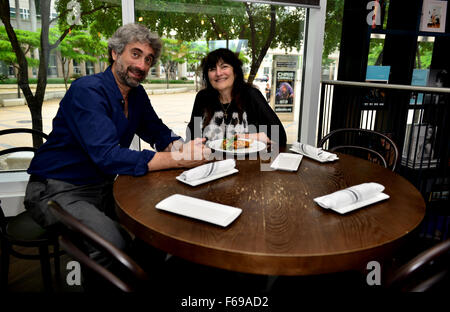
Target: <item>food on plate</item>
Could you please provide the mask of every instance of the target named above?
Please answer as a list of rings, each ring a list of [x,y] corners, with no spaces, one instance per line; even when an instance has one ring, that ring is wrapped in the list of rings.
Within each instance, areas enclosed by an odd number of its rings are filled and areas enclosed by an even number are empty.
[[[233,150],[249,148],[251,143],[252,143],[252,140],[246,140],[238,139],[235,137],[231,139],[223,139],[222,145],[222,149],[227,150],[228,150],[235,149]]]

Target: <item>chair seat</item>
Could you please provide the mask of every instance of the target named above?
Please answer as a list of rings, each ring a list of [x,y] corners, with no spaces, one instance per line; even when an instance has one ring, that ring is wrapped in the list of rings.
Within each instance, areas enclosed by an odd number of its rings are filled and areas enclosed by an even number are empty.
[[[49,238],[48,232],[38,224],[32,219],[30,214],[26,211],[25,211],[9,220],[6,227],[6,234],[11,237],[18,240],[28,241],[32,241],[45,240]]]

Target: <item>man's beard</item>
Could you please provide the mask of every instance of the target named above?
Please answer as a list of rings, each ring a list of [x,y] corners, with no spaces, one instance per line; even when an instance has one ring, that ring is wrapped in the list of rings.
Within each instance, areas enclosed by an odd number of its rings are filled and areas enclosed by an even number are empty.
[[[146,77],[145,72],[133,66],[129,66],[125,69],[119,58],[118,58],[116,62],[116,73],[121,82],[129,87],[133,88],[139,86],[140,82],[142,82],[145,78]],[[131,72],[141,76],[143,78],[139,79],[135,78],[129,76],[127,72]]]

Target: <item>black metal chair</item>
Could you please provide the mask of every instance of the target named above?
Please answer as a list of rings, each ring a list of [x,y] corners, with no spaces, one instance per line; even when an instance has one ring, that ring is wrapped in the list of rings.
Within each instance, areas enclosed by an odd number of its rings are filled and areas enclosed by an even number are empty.
[[[86,226],[67,212],[55,201],[49,201],[48,204],[50,210],[55,216],[69,231],[63,231],[60,240],[60,244],[65,251],[75,259],[79,261],[86,267],[99,275],[123,292],[132,292],[140,289],[139,286],[142,286],[149,279],[144,270],[133,260],[129,256],[96,233],[96,232]],[[133,281],[128,281],[112,272],[105,267],[92,260],[80,244],[83,241],[87,241],[97,247],[104,251],[120,264],[133,277]]]
[[[445,241],[441,242],[434,246],[424,251],[395,271],[387,280],[386,284],[389,289],[399,291],[417,292],[432,291],[437,291],[441,290],[448,291],[448,287],[450,286],[450,238]]]
[[[363,129],[351,128],[343,128],[341,129],[333,130],[319,141],[318,146],[333,152],[334,151],[338,151],[347,154],[353,155],[379,164],[394,171],[398,160],[398,149],[394,141],[386,135],[375,131]]]
[[[57,234],[43,228],[35,222],[27,211],[21,213],[16,216],[6,218],[0,201],[0,227],[1,249],[2,254],[1,259],[1,287],[6,289],[8,284],[9,262],[11,255],[21,259],[27,259],[40,260],[43,281],[45,289],[48,291],[52,290],[52,279],[50,263],[50,258],[54,256],[55,274],[58,281],[60,277],[60,271],[59,246]],[[3,135],[16,133],[21,134],[25,133],[30,134],[37,135],[47,140],[48,135],[37,130],[21,128],[0,130],[0,136]],[[9,148],[0,151],[0,156],[21,151],[30,151],[35,152],[37,148],[26,146]],[[17,251],[13,246],[18,246],[34,248],[39,248],[39,254],[27,254]],[[49,246],[53,246],[53,253],[49,253]]]

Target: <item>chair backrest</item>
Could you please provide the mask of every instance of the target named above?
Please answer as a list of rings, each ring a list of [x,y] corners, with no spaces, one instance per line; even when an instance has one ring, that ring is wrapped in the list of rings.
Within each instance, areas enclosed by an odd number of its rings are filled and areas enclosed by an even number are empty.
[[[319,141],[318,147],[324,148],[330,151],[338,151],[347,154],[349,154],[363,158],[379,164],[394,171],[395,170],[398,158],[398,149],[393,140],[386,135],[372,130],[353,128],[343,128],[341,129],[333,130]]]
[[[24,128],[12,128],[8,129],[0,130],[0,136],[4,135],[13,134],[20,134],[25,133],[29,134],[36,135],[46,140],[48,139],[48,135],[40,131],[32,129]],[[0,151],[0,156],[13,153],[26,151],[31,152],[36,152],[36,148],[32,146],[22,146],[18,147],[7,148]],[[6,232],[6,219],[5,215],[1,206],[1,200],[0,203],[0,229],[4,235]]]
[[[429,290],[431,290],[444,280],[450,276],[450,238],[445,241],[441,242],[434,246],[426,250],[395,271],[387,280],[387,286],[389,289],[415,292],[423,292]]]
[[[108,254],[119,263],[128,270],[135,279],[140,282],[148,280],[148,276],[142,268],[126,254],[79,221],[67,212],[55,201],[48,201],[49,209],[66,228],[77,235],[80,239],[85,239]],[[60,243],[62,247],[67,253],[98,274],[124,292],[131,292],[136,290],[134,286],[123,280],[113,273],[90,258],[82,249],[77,246],[78,242],[73,242],[73,236],[63,232],[60,238]]]
[[[34,135],[36,135],[47,140],[48,139],[48,135],[40,131],[32,129],[24,128],[11,128],[13,129],[8,129],[0,130],[0,136],[9,134],[28,133]],[[18,152],[24,151],[28,151],[35,152],[36,148],[32,146],[19,146],[21,147],[17,147],[7,148],[0,151],[0,156],[3,155]]]

